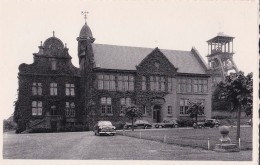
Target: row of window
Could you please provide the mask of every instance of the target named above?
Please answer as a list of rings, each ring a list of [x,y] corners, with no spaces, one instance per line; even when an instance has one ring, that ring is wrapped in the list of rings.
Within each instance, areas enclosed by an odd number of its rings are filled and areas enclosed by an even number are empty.
[[[194,80],[187,78],[182,78],[177,80],[178,88],[178,92],[181,93],[192,93],[192,86],[193,88],[193,92],[196,93],[207,93],[208,91],[208,81],[205,79],[192,79]]]
[[[180,114],[183,115],[187,115],[188,113],[187,112],[189,104],[189,99],[180,99],[180,104],[179,102],[180,108]],[[203,107],[205,104],[205,100],[201,99],[199,99],[195,101],[198,102],[202,103]],[[201,114],[205,114],[205,112],[203,108],[203,113]]]
[[[129,91],[133,91],[134,89],[134,77],[132,76],[117,76],[117,82],[115,76],[116,75],[98,75],[98,89],[103,90],[110,90]],[[177,80],[178,88],[178,92],[181,93],[192,93],[192,91],[195,93],[207,93],[208,91],[208,81],[205,79],[197,79],[181,78]],[[173,78],[167,78],[167,81],[164,76],[150,76],[150,90],[153,91],[166,91],[166,82],[168,87],[167,89],[170,93],[174,90]],[[142,76],[141,87],[142,91],[146,91],[147,89],[147,80],[145,76]],[[116,81],[117,83],[117,88],[116,85]],[[192,89],[193,86],[193,91]]]
[[[32,115],[34,116],[38,116],[42,115],[42,111],[43,107],[42,105],[42,101],[32,101]],[[65,102],[65,116],[68,117],[75,117],[75,103],[73,102]],[[51,105],[50,111],[50,115],[58,115],[57,109],[55,105],[53,105],[52,107]]]
[[[116,87],[116,83],[115,76],[113,75],[98,75],[98,89],[105,90],[117,90],[115,89],[122,91],[133,91],[134,89],[134,77],[130,75],[121,76],[117,76],[117,89]]]
[[[42,94],[43,86],[42,88],[42,83],[33,83],[32,88],[32,95],[36,95],[41,96]],[[67,84],[69,83],[65,84],[65,92],[66,96],[75,96],[75,85],[73,84]],[[50,83],[50,95],[55,96],[59,93],[58,92],[57,83]]]

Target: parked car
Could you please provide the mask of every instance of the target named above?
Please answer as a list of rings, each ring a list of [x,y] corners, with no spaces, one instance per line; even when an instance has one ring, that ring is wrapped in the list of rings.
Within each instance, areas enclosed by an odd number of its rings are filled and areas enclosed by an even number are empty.
[[[211,128],[220,126],[219,125],[219,124],[218,120],[214,119],[207,119],[204,121],[200,121],[196,123],[198,124],[194,123],[193,126],[195,128],[201,128],[210,127]]]
[[[138,120],[133,124],[135,124],[137,128],[141,128],[145,129],[152,128],[152,125],[146,120]]]
[[[178,127],[177,121],[175,120],[164,120],[160,123],[155,123],[154,127],[155,125],[155,128],[173,128]]]
[[[210,127],[211,128],[220,126],[219,125],[219,123],[217,119],[206,119],[205,122],[205,127]]]
[[[113,137],[116,133],[115,126],[114,127],[110,121],[98,121],[97,124],[94,125],[94,130],[93,130],[96,136],[97,135],[104,135],[102,134],[113,135]]]
[[[144,120],[137,120],[135,121],[133,126],[135,127],[133,128],[142,128],[145,129],[153,127],[152,126],[148,121]],[[128,121],[125,125],[126,130],[127,129],[131,129],[132,127],[132,123],[128,123]]]

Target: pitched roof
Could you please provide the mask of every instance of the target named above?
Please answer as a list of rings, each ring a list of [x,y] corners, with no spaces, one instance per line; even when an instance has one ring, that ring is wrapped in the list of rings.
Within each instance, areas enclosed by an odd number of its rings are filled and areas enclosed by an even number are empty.
[[[103,44],[93,44],[93,49],[95,62],[97,67],[105,69],[109,69],[130,70],[136,70],[136,66],[140,64],[143,59],[150,53],[155,49],[151,48],[134,47],[126,46],[107,45]],[[195,56],[191,51],[185,51],[173,50],[159,49],[168,59],[174,66],[178,68],[177,73],[181,73],[207,74],[204,68]]]

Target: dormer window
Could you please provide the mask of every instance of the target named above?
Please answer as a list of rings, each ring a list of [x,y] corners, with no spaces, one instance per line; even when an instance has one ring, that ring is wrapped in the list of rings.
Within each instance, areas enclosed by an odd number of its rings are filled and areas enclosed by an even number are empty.
[[[159,72],[159,66],[160,66],[158,62],[154,62],[156,63],[154,64],[157,72],[158,70]]]

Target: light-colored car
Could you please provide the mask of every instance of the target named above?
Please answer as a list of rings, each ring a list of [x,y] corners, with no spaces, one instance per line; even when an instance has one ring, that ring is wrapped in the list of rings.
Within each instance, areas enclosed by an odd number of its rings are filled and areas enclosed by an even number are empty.
[[[112,125],[113,124],[109,121],[98,121],[98,123],[94,126],[94,130],[93,130],[96,136],[97,135],[105,135],[103,134],[109,135],[113,135],[113,137],[116,133],[116,127]]]

